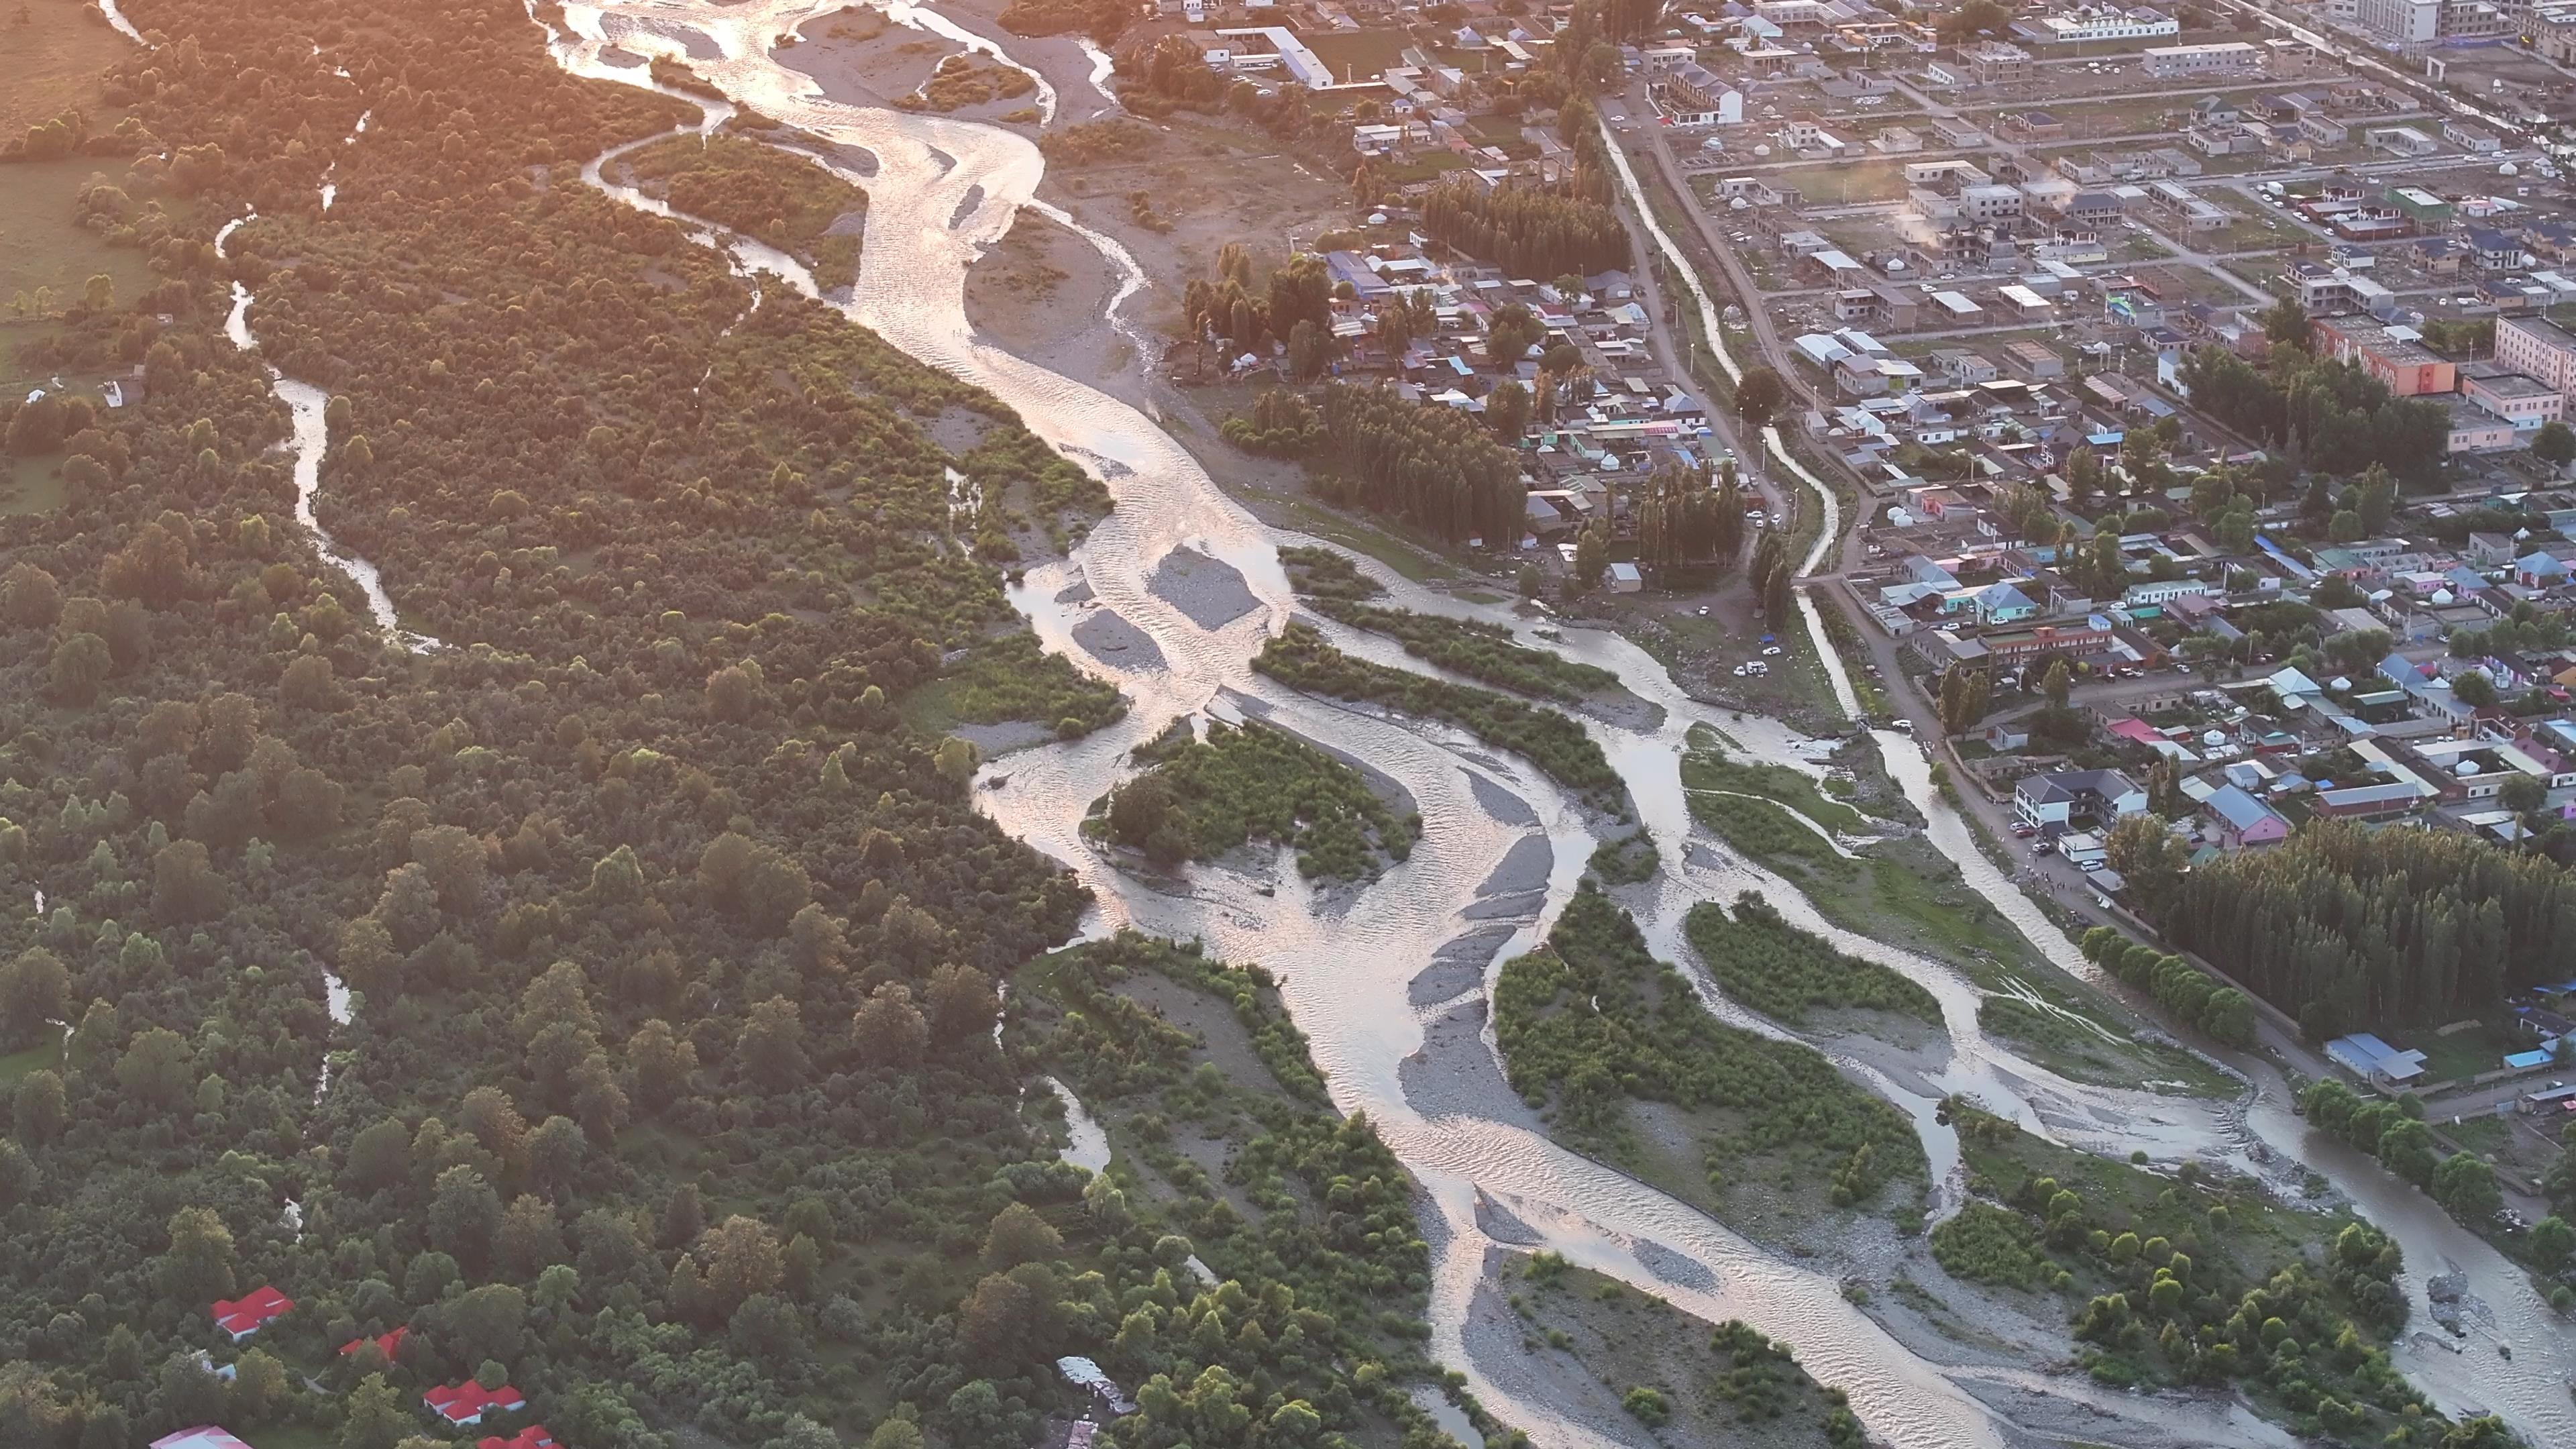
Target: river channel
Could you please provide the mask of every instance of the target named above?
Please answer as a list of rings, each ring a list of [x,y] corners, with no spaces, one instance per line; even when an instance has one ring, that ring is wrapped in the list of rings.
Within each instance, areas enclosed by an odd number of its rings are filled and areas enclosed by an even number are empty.
[[[1493,1240],[1480,1225],[1479,1195],[1509,1210],[1513,1243],[1547,1246],[1710,1319],[1737,1317],[1790,1342],[1817,1378],[1843,1390],[1876,1439],[1908,1449],[2018,1444],[2087,1424],[2083,1437],[2135,1445],[2274,1445],[2286,1438],[2239,1409],[2206,1400],[2128,1395],[2036,1370],[1950,1369],[1914,1354],[1842,1296],[1831,1276],[1760,1248],[1702,1213],[1551,1143],[1501,1083],[1475,972],[1530,946],[1575,887],[1601,822],[1528,765],[1449,729],[1312,700],[1251,671],[1249,659],[1294,609],[1276,547],[1303,540],[1267,529],[1222,493],[1190,454],[1130,402],[1014,357],[975,338],[962,304],[966,269],[1028,206],[1072,224],[1035,195],[1045,164],[1028,137],[993,125],[832,102],[773,45],[838,0],[627,0],[567,7],[551,50],[568,71],[650,87],[639,54],[681,58],[734,102],[871,155],[874,171],[843,173],[871,196],[856,286],[825,294],[794,260],[688,217],[700,240],[837,306],[911,355],[991,390],[1039,435],[1097,472],[1118,503],[1070,559],[1031,568],[1011,597],[1047,645],[1125,690],[1134,708],[1109,730],[1008,755],[984,768],[978,798],[1001,827],[1065,862],[1098,896],[1090,931],[1132,924],[1270,967],[1344,1111],[1366,1112],[1424,1188],[1426,1234],[1434,1240],[1433,1347],[1497,1413],[1551,1447],[1631,1443],[1620,1425],[1579,1421],[1508,1387],[1467,1349],[1465,1327]],[[1686,969],[1713,1011],[1752,1030],[1780,1030],[1720,995],[1679,936],[1689,906],[1758,887],[1794,922],[1918,979],[1938,998],[1954,1045],[1943,1065],[1911,1084],[1867,1060],[1835,1059],[1916,1117],[1940,1183],[1936,1207],[1957,1201],[1957,1146],[1929,1111],[1938,1094],[1965,1090],[2047,1136],[2095,1151],[2248,1163],[2249,1132],[2321,1172],[2404,1244],[2418,1293],[2428,1264],[2464,1267],[2522,1353],[2511,1365],[2433,1350],[2405,1349],[2400,1362],[2447,1407],[2494,1407],[2537,1443],[2576,1443],[2563,1340],[2510,1265],[2366,1159],[2306,1138],[2268,1066],[2237,1063],[2257,1089],[2251,1108],[2070,1083],[1983,1036],[1974,1019],[1980,991],[1947,967],[1829,926],[1798,892],[1693,829],[1682,799],[1677,758],[1690,725],[1716,723],[1749,755],[1810,770],[1784,726],[1693,702],[1642,649],[1607,633],[1539,634],[1542,623],[1425,590],[1363,559],[1403,606],[1506,624],[1526,643],[1609,668],[1662,715],[1653,725],[1586,722],[1627,784],[1666,864],[1657,880],[1620,892],[1659,952]],[[1178,717],[1259,715],[1368,763],[1413,793],[1425,830],[1410,859],[1364,890],[1317,897],[1290,871],[1196,870],[1182,890],[1148,888],[1114,868],[1078,835],[1083,812],[1127,771],[1127,752]],[[1890,766],[1975,887],[2069,970],[2084,966],[2030,903],[1977,853],[1910,739],[1881,735]],[[277,379],[295,418],[300,522],[364,585],[380,624],[393,623],[371,566],[336,549],[310,517],[311,481],[324,443],[320,392]],[[1240,573],[1249,596],[1230,619],[1173,603],[1156,575],[1185,546]],[[1076,626],[1107,612],[1153,641],[1156,666],[1110,660],[1083,647]],[[1122,306],[1147,280],[1115,240],[1076,225],[1125,277],[1101,324],[1129,331]],[[1384,638],[1324,624],[1348,653],[1429,673]],[[926,8],[895,3],[890,19],[955,38],[955,27]],[[606,181],[596,161],[584,179],[633,206],[661,208]],[[711,129],[732,106],[699,100]],[[249,343],[243,291],[233,337]]]

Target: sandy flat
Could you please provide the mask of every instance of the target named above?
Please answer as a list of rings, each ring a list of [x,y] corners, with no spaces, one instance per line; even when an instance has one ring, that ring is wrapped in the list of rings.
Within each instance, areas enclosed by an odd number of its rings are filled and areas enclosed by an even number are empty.
[[[1113,611],[1100,608],[1088,614],[1072,628],[1071,635],[1075,642],[1105,664],[1120,668],[1159,670],[1166,668],[1167,663],[1158,646],[1150,636]]]
[[[1185,546],[1170,551],[1155,569],[1148,586],[1157,597],[1179,609],[1203,629],[1216,630],[1261,607],[1240,572],[1222,560]]]

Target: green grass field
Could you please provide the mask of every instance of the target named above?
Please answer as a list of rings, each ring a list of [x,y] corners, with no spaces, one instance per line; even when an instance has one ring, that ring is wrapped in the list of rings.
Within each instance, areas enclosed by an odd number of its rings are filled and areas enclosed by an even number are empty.
[[[0,515],[48,513],[62,504],[64,485],[57,472],[64,456],[58,452],[32,458],[0,458]]]
[[[33,386],[45,380],[18,361],[20,349],[49,335],[55,325],[48,317],[79,297],[89,276],[103,273],[113,278],[120,301],[140,296],[154,282],[141,249],[107,247],[100,235],[73,224],[76,193],[91,178],[120,176],[125,168],[92,156],[0,166],[0,389]]]
[[[33,1071],[57,1066],[61,1056],[60,1041],[51,1041],[28,1049],[0,1056],[0,1085],[13,1085]]]

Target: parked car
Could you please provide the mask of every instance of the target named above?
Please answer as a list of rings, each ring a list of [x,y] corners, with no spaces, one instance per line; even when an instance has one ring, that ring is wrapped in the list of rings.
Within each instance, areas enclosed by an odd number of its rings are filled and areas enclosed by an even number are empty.
[[[2018,838],[2031,838],[2037,835],[2036,827],[2026,822],[2016,822],[2011,828],[2011,833]]]
[[[1775,645],[1764,648],[1762,652],[1765,657],[1775,657],[1781,655],[1783,651],[1780,646]]]

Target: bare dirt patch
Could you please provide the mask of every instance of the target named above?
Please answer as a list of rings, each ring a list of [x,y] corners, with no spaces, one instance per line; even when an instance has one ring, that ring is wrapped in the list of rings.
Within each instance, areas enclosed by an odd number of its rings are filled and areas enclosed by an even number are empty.
[[[1018,357],[1040,359],[1058,353],[1096,330],[1118,280],[1108,260],[1086,240],[1040,212],[1022,209],[1003,238],[982,255],[968,273],[965,292],[966,315],[977,332]]]

